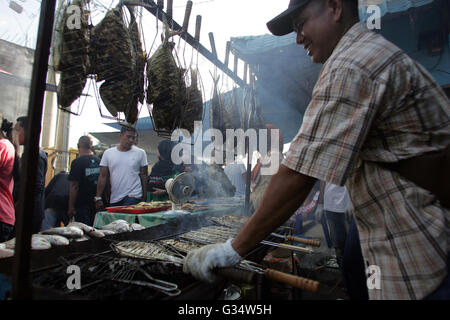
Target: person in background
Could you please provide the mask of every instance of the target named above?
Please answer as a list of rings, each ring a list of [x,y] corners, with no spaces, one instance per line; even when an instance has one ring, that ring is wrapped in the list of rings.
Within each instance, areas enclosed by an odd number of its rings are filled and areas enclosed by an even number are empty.
[[[278,164],[281,164],[283,157],[283,135],[281,130],[275,126],[271,124],[267,124],[267,142],[268,150],[264,160],[262,157],[258,158],[257,162],[251,173],[251,189],[250,200],[254,209],[258,208],[261,201],[264,193],[268,185],[272,175],[263,175],[261,171],[262,167],[271,167],[271,162],[265,160],[277,157]],[[272,131],[273,129],[278,135],[278,149],[271,143]]]
[[[344,254],[344,250],[347,236],[346,215],[351,205],[348,193],[346,187],[320,181],[320,189],[319,204],[315,214],[320,215],[319,219],[323,226],[327,240],[329,247],[333,246],[335,250],[336,258],[338,265],[342,269],[342,263]],[[328,235],[328,230],[329,232],[329,238]]]
[[[103,155],[100,164],[100,174],[98,179],[96,195],[94,199],[96,203],[96,210],[104,209],[102,195],[109,180],[111,188],[110,206],[119,206],[134,205],[140,202],[146,201],[147,191],[147,181],[148,167],[147,156],[144,150],[139,148],[134,145],[137,133],[135,128],[127,126],[122,126],[119,137],[120,141],[118,146],[107,149]]]
[[[4,242],[10,239],[14,228],[15,220],[15,212],[12,192],[14,183],[13,179],[13,175],[15,152],[13,144],[8,139],[6,136],[8,129],[8,123],[4,121],[2,113],[0,113],[0,123],[1,127],[0,134],[0,242]]]
[[[79,151],[79,154],[77,158],[73,160],[68,178],[70,182],[70,190],[68,204],[68,217],[70,221],[73,217],[75,221],[83,223],[92,227],[94,222],[96,211],[94,199],[97,191],[97,184],[100,172],[100,159],[92,153],[92,140],[87,136],[83,136],[79,138],[77,146]]]
[[[32,227],[32,233],[37,233],[41,230],[42,222],[44,218],[45,202],[45,178],[47,170],[48,162],[47,154],[41,149],[39,149],[38,165],[37,167],[36,186],[34,200],[35,200]],[[19,157],[18,153],[19,151],[19,145],[24,145],[25,143],[26,130],[28,121],[28,117],[25,116],[17,118],[17,122],[14,127],[15,135],[15,139],[17,157]],[[16,191],[18,195],[20,184],[18,184],[19,180],[17,182]],[[23,167],[23,162],[21,157],[20,167]]]
[[[240,197],[241,196],[245,196],[246,176],[246,169],[242,161],[236,159],[232,162],[227,164],[224,169],[224,172],[232,184],[236,189],[234,196]]]
[[[59,227],[62,222],[65,225],[67,225],[69,221],[68,216],[68,210],[69,194],[70,184],[68,178],[68,172],[62,171],[54,176],[49,183],[45,189],[45,202],[44,221],[43,219],[41,230],[45,230],[56,227]]]
[[[147,181],[148,181],[148,194],[147,201],[161,201],[168,200],[168,194],[165,185],[166,181],[170,178],[174,177],[174,175],[178,173],[176,167],[172,161],[171,156],[172,150],[175,146],[175,142],[168,140],[161,140],[158,145],[156,154],[158,158],[158,162],[153,166]]]

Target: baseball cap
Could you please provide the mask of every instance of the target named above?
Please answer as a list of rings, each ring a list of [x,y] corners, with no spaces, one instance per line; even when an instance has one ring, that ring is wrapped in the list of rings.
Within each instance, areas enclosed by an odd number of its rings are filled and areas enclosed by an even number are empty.
[[[307,4],[312,0],[290,0],[290,2],[287,10],[286,10],[268,22],[267,26],[271,33],[277,36],[285,35],[294,31],[292,26],[291,15],[293,13]]]

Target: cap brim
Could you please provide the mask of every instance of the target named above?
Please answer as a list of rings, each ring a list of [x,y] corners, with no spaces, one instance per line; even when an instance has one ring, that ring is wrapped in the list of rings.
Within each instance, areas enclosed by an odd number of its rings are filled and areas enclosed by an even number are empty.
[[[266,24],[270,32],[274,35],[278,36],[282,36],[290,33],[294,31],[292,25],[291,15],[298,10],[305,6],[310,0],[307,0],[299,4],[291,7],[286,10],[271,20]]]

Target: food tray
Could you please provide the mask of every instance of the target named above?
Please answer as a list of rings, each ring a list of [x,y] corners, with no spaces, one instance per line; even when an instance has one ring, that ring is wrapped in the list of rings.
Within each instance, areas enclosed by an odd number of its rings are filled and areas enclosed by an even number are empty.
[[[110,207],[106,208],[107,212],[114,213],[120,213],[139,214],[152,213],[161,211],[165,211],[171,208],[170,204],[169,206],[165,206],[153,208],[133,208],[129,206],[124,206]]]

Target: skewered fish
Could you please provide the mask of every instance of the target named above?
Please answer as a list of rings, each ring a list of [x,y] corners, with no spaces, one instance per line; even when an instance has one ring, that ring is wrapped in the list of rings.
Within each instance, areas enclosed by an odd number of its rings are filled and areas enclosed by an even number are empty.
[[[172,248],[181,253],[186,254],[190,251],[193,250],[200,248],[202,245],[197,244],[192,242],[175,239],[170,239],[166,240],[160,240],[159,242],[164,245]]]
[[[224,242],[230,238],[234,237],[238,232],[240,230],[221,226],[211,226],[207,227],[204,227],[197,230],[194,230],[181,235],[180,237],[184,239],[195,241],[207,244],[213,243]]]
[[[221,217],[209,217],[208,219],[213,222],[220,225],[226,226],[232,228],[240,228],[249,220],[247,219],[249,218],[230,215],[225,215]]]
[[[202,95],[198,87],[197,70],[191,70],[191,85],[187,89],[186,93],[187,97],[186,107],[183,116],[181,127],[188,130],[192,134],[194,131],[194,121],[201,121],[203,114],[203,104]]]
[[[172,53],[175,43],[168,40],[176,33],[170,33],[166,22],[166,34],[161,45],[147,62],[147,78],[148,82],[147,93],[147,104],[153,104],[152,114],[155,124],[157,130],[166,130],[171,132],[174,128],[180,125],[181,116],[186,103],[186,87],[183,76],[183,71],[177,65]]]
[[[183,257],[178,257],[174,256],[174,253],[169,251],[163,247],[154,243],[134,241],[125,241],[117,243],[110,245],[114,251],[122,256],[136,258],[151,260],[160,260],[169,261],[182,264],[183,262]]]
[[[89,29],[87,16],[85,8],[86,4],[86,0],[74,0],[72,3],[70,2],[65,6],[63,16],[57,28],[59,32],[55,33],[60,36],[56,41],[57,48],[54,49],[54,66],[56,71],[61,71],[61,76],[57,91],[58,104],[64,108],[69,108],[74,101],[79,98],[85,85],[90,66],[89,57]],[[80,20],[80,26],[72,25],[70,20],[73,12],[67,10],[70,6],[77,6],[82,14],[79,18]]]

